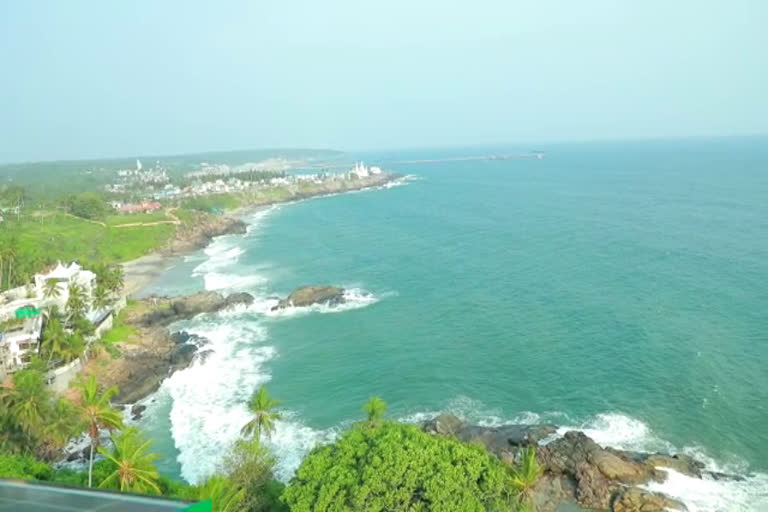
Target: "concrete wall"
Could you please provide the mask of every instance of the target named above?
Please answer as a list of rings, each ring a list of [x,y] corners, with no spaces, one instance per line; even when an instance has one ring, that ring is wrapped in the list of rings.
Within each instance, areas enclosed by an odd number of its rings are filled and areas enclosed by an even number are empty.
[[[61,393],[69,387],[70,383],[79,373],[82,368],[82,364],[79,358],[68,364],[50,371],[46,375],[49,389],[57,393]]]

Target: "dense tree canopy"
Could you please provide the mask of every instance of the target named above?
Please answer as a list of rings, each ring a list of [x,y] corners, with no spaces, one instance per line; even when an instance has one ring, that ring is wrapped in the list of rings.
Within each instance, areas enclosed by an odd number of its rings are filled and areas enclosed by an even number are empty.
[[[514,497],[508,469],[481,447],[461,443],[455,440],[423,433],[417,426],[392,423],[384,423],[372,429],[368,424],[357,425],[343,435],[337,443],[316,449],[303,461],[295,477],[283,494],[283,499],[292,511],[445,511],[513,510]]]

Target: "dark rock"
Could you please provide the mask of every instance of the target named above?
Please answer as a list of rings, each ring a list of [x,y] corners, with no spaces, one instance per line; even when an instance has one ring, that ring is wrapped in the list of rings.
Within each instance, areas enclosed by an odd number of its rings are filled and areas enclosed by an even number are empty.
[[[181,345],[173,352],[170,358],[170,362],[172,366],[178,369],[187,367],[191,363],[198,348],[195,344],[188,343],[187,344]]]
[[[202,363],[205,363],[210,356],[215,352],[213,349],[208,349],[206,350],[198,351],[196,356],[198,360]]]
[[[448,413],[443,413],[432,419],[427,421],[422,424],[422,429],[426,432],[434,434],[447,435],[458,435],[459,430],[463,427],[463,423],[459,418],[452,414]]]
[[[687,509],[684,504],[667,496],[660,493],[656,493],[635,487],[631,487],[624,490],[617,494],[611,505],[612,512],[657,512],[680,511],[686,511]]]
[[[144,315],[142,319],[142,324],[147,327],[160,326],[166,326],[180,320],[190,319],[200,314],[217,312],[239,304],[253,304],[254,297],[247,293],[241,293],[233,294],[225,298],[219,293],[207,291],[172,299],[161,299],[154,297],[147,299],[152,305],[162,304],[151,312]]]
[[[248,306],[252,304],[255,300],[253,296],[248,293],[243,292],[237,293],[227,296],[225,300],[225,308],[227,308],[242,304]]]
[[[323,285],[325,286],[308,286],[299,288],[293,292],[286,298],[281,300],[277,305],[272,308],[273,311],[288,307],[304,307],[316,304],[338,305],[344,302],[344,289],[336,287]]]
[[[614,496],[628,485],[645,483],[660,476],[655,469],[635,460],[623,453],[602,448],[582,432],[570,431],[561,438],[539,448],[537,452],[537,458],[545,473],[554,476],[565,476],[576,482],[575,497],[579,505],[587,508],[608,509]]]
[[[192,335],[185,331],[179,331],[171,334],[170,337],[172,343],[177,344],[183,344],[188,343]]]
[[[146,405],[136,404],[131,408],[131,415],[133,420],[137,420],[141,418],[143,414],[143,413],[146,409]]]

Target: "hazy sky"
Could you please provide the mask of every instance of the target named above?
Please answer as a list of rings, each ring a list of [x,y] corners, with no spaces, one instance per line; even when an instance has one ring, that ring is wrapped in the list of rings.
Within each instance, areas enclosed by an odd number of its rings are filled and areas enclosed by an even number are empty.
[[[0,161],[116,156],[271,147],[326,147],[346,150],[627,137],[768,133],[768,0],[480,1],[385,0],[157,1],[0,0]]]

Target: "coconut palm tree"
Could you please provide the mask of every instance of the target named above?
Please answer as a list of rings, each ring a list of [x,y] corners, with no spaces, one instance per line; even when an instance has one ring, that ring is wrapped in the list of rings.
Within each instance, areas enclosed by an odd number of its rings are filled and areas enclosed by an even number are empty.
[[[34,440],[38,438],[45,425],[45,421],[51,406],[51,394],[46,387],[43,373],[32,370],[22,370],[14,374],[12,387],[4,388],[0,397],[4,406],[13,422],[19,427],[27,446],[34,446]]]
[[[281,418],[281,414],[273,409],[281,402],[270,397],[265,386],[261,386],[252,396],[248,404],[249,411],[253,414],[253,418],[241,428],[241,433],[247,436],[255,434],[257,439],[260,439],[263,432],[268,438],[275,429],[275,422]]]
[[[124,272],[122,266],[116,265],[110,269],[110,273],[109,284],[110,282],[109,290],[113,292],[118,292],[123,289],[124,283]]]
[[[56,314],[50,314],[46,321],[45,329],[43,329],[41,346],[44,351],[48,353],[47,363],[49,363],[55,354],[60,355],[62,351],[62,348],[66,342],[67,334],[61,322]]]
[[[373,396],[363,406],[363,410],[366,414],[369,425],[374,426],[378,425],[382,421],[387,408],[386,402],[381,398],[377,396]]]
[[[98,451],[116,466],[113,472],[108,475],[101,483],[99,487],[108,488],[117,486],[121,491],[161,493],[158,483],[159,475],[153,462],[160,456],[149,451],[152,441],[144,438],[135,428],[129,428],[122,431],[119,436],[111,436],[113,447],[109,452],[101,446]]]
[[[66,363],[69,363],[82,356],[86,347],[86,342],[80,332],[76,331],[75,332],[65,337],[65,342],[61,348],[60,354]]]
[[[84,314],[88,308],[87,298],[84,289],[79,285],[75,283],[71,283],[69,286],[69,295],[65,307],[71,318]]]
[[[101,309],[105,308],[109,305],[110,301],[109,293],[105,287],[100,284],[95,288],[93,295],[93,305],[95,309]]]
[[[243,509],[242,505],[245,498],[246,490],[238,487],[227,477],[220,475],[215,475],[210,477],[201,485],[192,489],[188,498],[195,500],[211,500],[212,512],[236,512]]]
[[[43,434],[46,439],[47,443],[51,446],[53,453],[60,453],[59,450],[63,447],[74,437],[79,435],[83,431],[85,427],[82,420],[79,416],[77,408],[70,401],[63,398],[60,398],[55,401],[44,428]]]
[[[46,299],[57,298],[61,295],[61,291],[59,287],[59,282],[54,279],[49,279],[44,282],[43,288],[43,297]]]
[[[533,487],[541,476],[543,469],[536,461],[536,449],[532,446],[522,448],[520,455],[520,462],[511,470],[512,482],[512,486],[517,490],[521,505],[529,501],[531,492]]]
[[[118,392],[118,388],[113,386],[100,393],[97,381],[93,375],[87,380],[81,380],[79,384],[81,395],[81,401],[79,408],[80,415],[87,424],[88,434],[90,438],[89,470],[88,477],[88,486],[92,488],[92,472],[94,451],[99,441],[99,429],[104,428],[111,430],[123,428],[122,417],[120,412],[110,406],[110,399]]]

